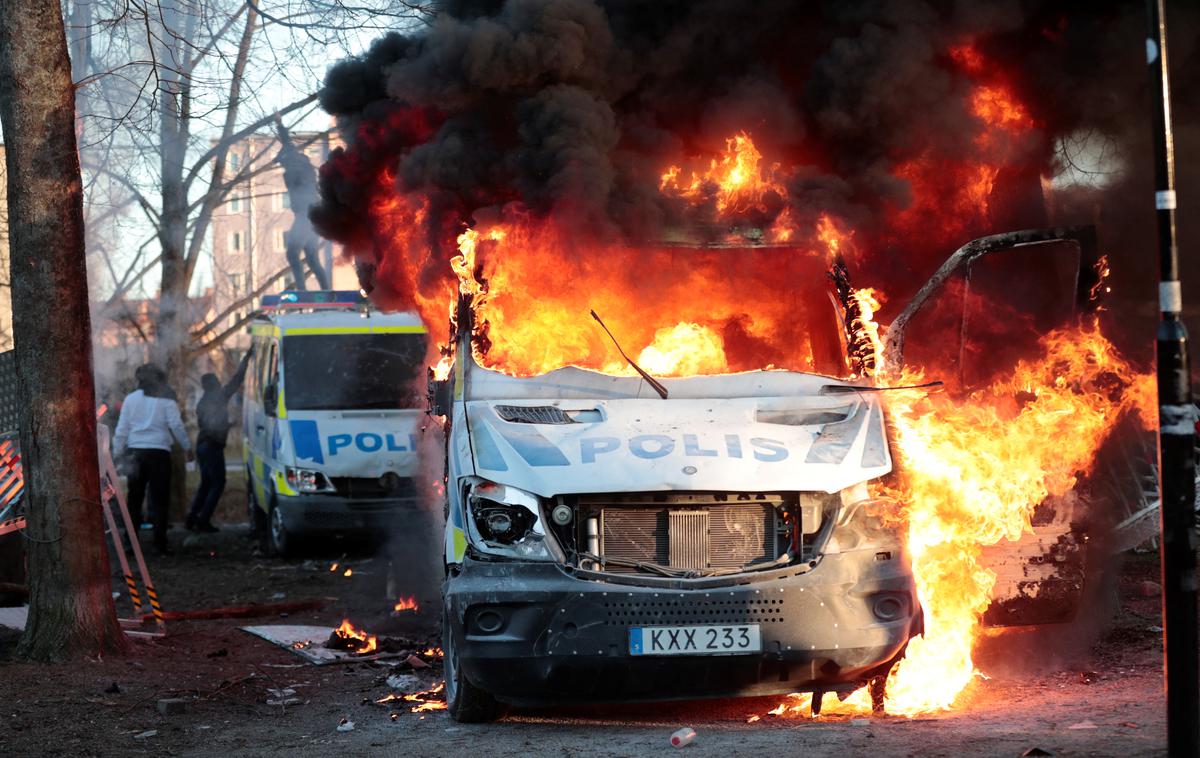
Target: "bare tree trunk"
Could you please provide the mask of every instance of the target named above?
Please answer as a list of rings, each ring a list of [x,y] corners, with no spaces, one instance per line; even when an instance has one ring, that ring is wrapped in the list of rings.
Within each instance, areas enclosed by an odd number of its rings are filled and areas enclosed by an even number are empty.
[[[30,613],[18,654],[36,660],[54,660],[123,650],[127,643],[115,617],[100,507],[90,329],[79,160],[76,146],[74,94],[60,5],[33,0],[0,1],[0,115],[7,143],[11,258],[16,359],[20,399],[21,443],[26,479],[28,552],[30,573]]]

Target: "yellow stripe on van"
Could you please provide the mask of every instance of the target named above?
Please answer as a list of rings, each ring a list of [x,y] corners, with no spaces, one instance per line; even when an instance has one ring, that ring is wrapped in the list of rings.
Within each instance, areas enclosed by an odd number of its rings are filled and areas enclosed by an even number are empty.
[[[279,336],[279,329],[277,326],[266,324],[255,324],[250,326],[250,333],[255,336]]]
[[[391,333],[414,334],[424,334],[428,332],[424,326],[414,325],[412,326],[366,326],[344,327],[310,327],[288,328],[284,331],[284,336],[326,335],[345,334],[384,334]]]
[[[466,551],[467,543],[466,537],[464,531],[457,527],[452,527],[452,534],[453,554],[450,562],[457,563],[462,561]]]
[[[276,492],[288,496],[295,496],[300,493],[295,490],[287,483],[285,475],[283,471],[275,471]]]

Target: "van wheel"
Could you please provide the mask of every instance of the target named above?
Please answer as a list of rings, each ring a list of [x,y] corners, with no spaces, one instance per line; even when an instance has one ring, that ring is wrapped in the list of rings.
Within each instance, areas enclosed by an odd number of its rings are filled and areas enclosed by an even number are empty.
[[[276,503],[272,500],[269,517],[269,527],[268,532],[270,553],[278,557],[285,558],[290,557],[294,550],[295,539],[287,529],[283,521],[282,514]]]
[[[447,709],[453,720],[462,723],[480,723],[491,722],[502,716],[504,711],[503,706],[488,693],[470,683],[464,675],[459,664],[457,649],[451,627],[449,608],[444,608],[443,613],[443,668]]]
[[[248,486],[247,498],[248,502],[248,514],[251,526],[251,538],[256,541],[257,549],[264,554],[268,554],[270,550],[269,537],[269,519],[267,513],[259,505],[251,482]]]

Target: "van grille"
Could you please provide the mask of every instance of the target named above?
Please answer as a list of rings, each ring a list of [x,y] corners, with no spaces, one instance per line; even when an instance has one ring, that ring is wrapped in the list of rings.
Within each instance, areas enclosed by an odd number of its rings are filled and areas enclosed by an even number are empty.
[[[608,502],[586,497],[581,498],[580,505],[599,512],[601,527],[601,555],[605,558],[644,562],[685,569],[740,568],[777,559],[788,548],[787,535],[776,508],[784,503],[781,496],[757,495],[717,495],[702,493],[657,493],[644,496],[608,496]],[[636,573],[637,569],[608,563],[605,570],[623,573]]]
[[[412,478],[391,476],[374,478],[352,477],[330,477],[330,481],[340,497],[350,499],[410,499],[416,497],[416,487]]]

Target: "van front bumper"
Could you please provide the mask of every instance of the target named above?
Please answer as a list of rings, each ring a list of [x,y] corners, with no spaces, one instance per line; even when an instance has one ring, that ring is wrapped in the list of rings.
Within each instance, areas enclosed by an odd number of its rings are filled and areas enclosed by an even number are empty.
[[[365,535],[389,529],[396,519],[410,514],[420,506],[418,498],[373,499],[347,498],[331,494],[320,494],[289,496],[276,494],[276,508],[280,511],[285,529],[290,533],[298,535],[330,534]]]
[[[803,573],[794,568],[741,575],[726,582],[705,581],[703,588],[691,588],[682,580],[669,587],[638,586],[579,576],[553,563],[466,561],[445,584],[445,604],[462,672],[472,684],[513,705],[532,705],[566,702],[633,701],[851,690],[889,669],[901,657],[910,638],[922,630],[922,616],[908,562],[899,556],[882,560],[874,550],[823,556],[815,567]],[[633,655],[630,651],[630,629],[635,627],[758,624],[761,636],[762,652],[730,655]]]

